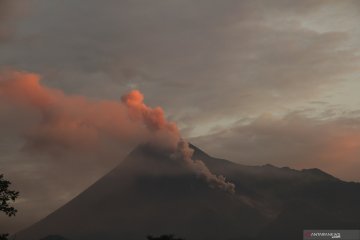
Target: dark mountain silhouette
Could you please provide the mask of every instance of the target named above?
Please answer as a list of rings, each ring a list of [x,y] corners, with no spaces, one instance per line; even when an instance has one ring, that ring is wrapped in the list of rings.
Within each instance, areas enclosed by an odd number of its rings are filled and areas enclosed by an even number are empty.
[[[185,239],[177,238],[173,235],[162,235],[159,237],[154,237],[150,235],[151,236],[147,236],[147,240],[183,240]]]
[[[290,239],[294,240],[302,239],[302,230],[307,229],[348,229],[360,227],[360,184],[344,182],[318,169],[311,169],[299,171],[288,168],[278,168],[271,165],[259,166],[245,166],[221,159],[213,158],[194,146],[194,159],[202,159],[212,172],[223,175],[236,184],[236,194],[231,194],[216,188],[209,187],[207,183],[192,173],[180,163],[171,159],[165,154],[145,145],[135,150],[116,168],[70,202],[31,227],[17,234],[17,240],[38,240],[54,233],[59,234],[73,240],[143,240],[147,235],[160,236],[168,232],[188,240],[230,240]]]
[[[39,240],[69,240],[61,236],[57,235],[50,235],[46,237]]]

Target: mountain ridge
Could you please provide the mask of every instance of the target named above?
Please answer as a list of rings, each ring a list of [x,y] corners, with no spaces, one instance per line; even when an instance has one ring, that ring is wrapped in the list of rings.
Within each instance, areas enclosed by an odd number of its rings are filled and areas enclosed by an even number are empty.
[[[308,226],[313,228],[339,225],[343,227],[360,225],[356,214],[360,213],[360,209],[355,202],[360,201],[360,184],[347,183],[319,170],[295,170],[288,168],[278,168],[270,165],[258,166],[249,166],[237,164],[227,160],[212,157],[193,145],[194,151],[193,159],[201,159],[214,174],[223,175],[236,185],[236,194],[231,194],[211,187],[204,181],[186,169],[183,164],[169,158],[167,153],[159,152],[148,146],[142,146],[135,149],[115,168],[64,206],[29,228],[17,234],[17,240],[37,240],[50,234],[59,234],[72,240],[119,239],[144,239],[147,234],[159,235],[171,233],[189,240],[214,239],[279,239],[279,233],[292,239],[302,239],[302,227]],[[333,193],[344,195],[348,201],[331,198]],[[306,219],[302,216],[305,212],[306,218],[312,219],[312,224],[306,224]]]

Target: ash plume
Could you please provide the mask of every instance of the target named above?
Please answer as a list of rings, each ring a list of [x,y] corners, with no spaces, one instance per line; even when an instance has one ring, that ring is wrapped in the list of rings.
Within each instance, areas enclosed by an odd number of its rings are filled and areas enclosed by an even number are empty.
[[[67,95],[59,90],[42,86],[39,75],[19,72],[8,72],[0,75],[0,99],[20,111],[25,109],[35,115],[38,120],[31,123],[29,128],[24,133],[26,141],[26,148],[35,151],[43,152],[60,151],[80,151],[88,150],[92,152],[98,152],[99,156],[108,150],[108,142],[113,142],[117,145],[127,143],[149,143],[158,148],[169,153],[173,160],[182,161],[187,168],[209,183],[210,187],[216,187],[231,193],[235,193],[235,185],[226,181],[224,177],[214,175],[201,160],[192,160],[193,151],[186,141],[182,139],[179,129],[175,123],[167,121],[163,109],[159,107],[151,108],[144,103],[144,97],[141,92],[134,90],[122,96],[121,101],[92,100],[83,96],[73,95]]]
[[[189,143],[183,140],[175,123],[167,121],[165,117],[164,112],[160,107],[154,108],[149,107],[143,103],[144,97],[139,91],[135,90],[121,97],[123,102],[127,107],[130,117],[138,121],[142,121],[149,130],[154,133],[153,143],[161,146],[170,148],[171,156],[174,159],[183,161],[187,167],[199,176],[207,181],[210,186],[222,189],[231,193],[235,193],[235,186],[233,183],[227,182],[223,176],[217,176],[210,171],[203,161],[199,160],[193,160],[192,158],[194,150],[190,148]]]

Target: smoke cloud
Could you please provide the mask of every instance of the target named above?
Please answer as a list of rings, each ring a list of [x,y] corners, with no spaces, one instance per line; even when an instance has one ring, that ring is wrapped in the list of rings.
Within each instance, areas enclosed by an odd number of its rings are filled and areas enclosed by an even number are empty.
[[[16,72],[2,74],[0,84],[0,98],[19,110],[23,110],[30,111],[36,120],[32,125],[24,134],[26,141],[25,149],[33,151],[44,151],[57,154],[63,150],[77,151],[81,151],[89,149],[95,150],[101,148],[101,145],[112,140],[121,142],[128,141],[132,142],[139,139],[139,135],[144,134],[139,127],[134,124],[128,119],[125,108],[120,102],[112,101],[94,101],[81,96],[69,96],[58,90],[45,87],[40,84],[40,77],[35,74]]]
[[[138,91],[132,91],[121,98],[122,101],[92,100],[82,96],[64,94],[62,91],[41,85],[39,76],[35,74],[16,72],[8,72],[1,75],[0,80],[0,99],[19,110],[31,111],[34,116],[33,124],[23,133],[26,140],[25,149],[31,151],[46,152],[52,154],[58,154],[64,151],[82,151],[86,150],[99,151],[105,148],[101,145],[111,142],[132,144],[136,144],[148,142],[157,147],[167,151],[174,159],[182,161],[192,171],[200,177],[208,182],[210,186],[215,187],[234,193],[234,184],[226,182],[224,177],[214,175],[201,160],[192,160],[193,151],[181,136],[178,128],[175,123],[166,120],[164,112],[160,107],[152,108],[143,103],[145,97]]]
[[[201,177],[205,179],[210,185],[210,186],[218,188],[226,191],[231,193],[235,193],[235,184],[226,181],[225,177],[221,175],[217,176],[210,171],[203,161],[199,160],[193,160],[192,158],[194,150],[190,148],[190,147],[187,141],[181,139],[178,143],[177,150],[176,148],[176,153],[171,156],[175,159],[177,159],[184,160],[187,165],[191,169]]]
[[[190,148],[189,143],[182,139],[179,131],[175,123],[167,121],[165,117],[164,112],[161,108],[151,108],[145,105],[143,102],[144,97],[140,92],[135,90],[123,96],[122,100],[127,106],[130,117],[143,122],[146,127],[152,132],[156,134],[153,136],[157,139],[151,142],[163,147],[167,147],[171,149],[173,159],[182,161],[194,172],[199,176],[205,179],[212,187],[216,187],[222,189],[231,193],[235,193],[235,184],[227,182],[223,176],[216,176],[209,170],[203,161],[199,160],[193,160],[192,158],[194,150]]]

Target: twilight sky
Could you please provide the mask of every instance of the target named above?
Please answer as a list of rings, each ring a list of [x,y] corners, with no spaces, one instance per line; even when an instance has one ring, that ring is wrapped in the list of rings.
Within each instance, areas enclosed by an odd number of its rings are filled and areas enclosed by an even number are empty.
[[[16,206],[19,210],[17,217],[9,220],[1,215],[0,224],[10,231],[16,231],[45,216],[72,198],[116,165],[136,142],[131,124],[122,119],[121,110],[112,110],[119,104],[121,95],[132,89],[139,89],[145,96],[145,102],[151,106],[161,106],[170,120],[177,123],[184,137],[210,154],[240,163],[254,165],[270,164],[298,168],[320,168],[344,180],[360,181],[360,48],[360,2],[356,0],[304,0],[300,1],[280,0],[106,0],[102,1],[88,0],[0,0],[0,169],[22,195]],[[46,114],[60,116],[62,128],[52,131],[53,121],[40,119],[38,114],[44,107],[37,100],[56,94],[57,109]],[[75,128],[72,124],[74,119],[96,127],[97,132]],[[32,102],[27,105],[21,104],[24,99]],[[9,100],[20,100],[20,105]]]

